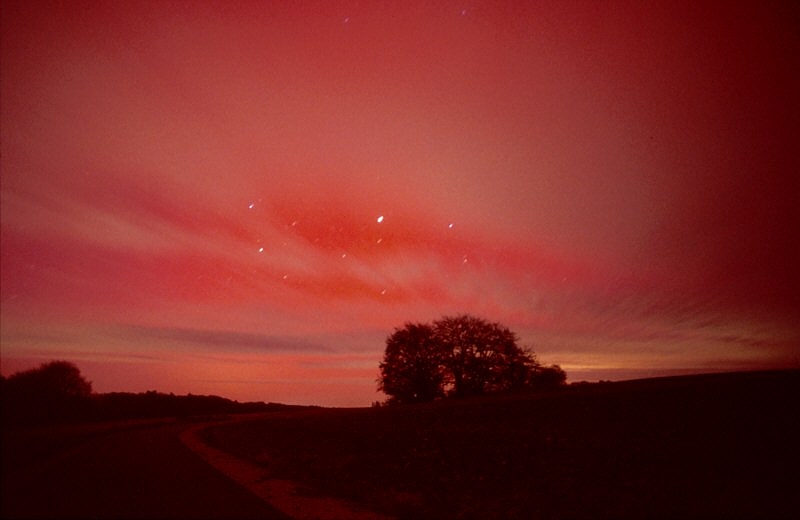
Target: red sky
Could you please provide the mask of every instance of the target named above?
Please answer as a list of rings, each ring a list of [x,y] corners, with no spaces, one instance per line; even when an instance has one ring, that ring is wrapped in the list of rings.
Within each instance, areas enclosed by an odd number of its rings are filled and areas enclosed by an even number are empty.
[[[625,378],[678,373],[800,366],[800,214],[800,15],[790,2],[52,2],[2,2],[2,341],[0,351],[4,376],[55,358],[74,361],[98,392],[154,390],[290,403],[359,407],[384,398],[374,384],[387,335],[405,323],[467,312],[509,326],[546,364],[559,363],[572,381]]]

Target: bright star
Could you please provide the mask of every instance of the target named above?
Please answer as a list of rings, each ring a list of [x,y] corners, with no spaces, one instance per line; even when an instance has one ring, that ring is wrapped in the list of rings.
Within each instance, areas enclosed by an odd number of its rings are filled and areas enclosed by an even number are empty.
[[[382,215],[377,218],[377,223],[382,223],[384,219],[384,216]]]

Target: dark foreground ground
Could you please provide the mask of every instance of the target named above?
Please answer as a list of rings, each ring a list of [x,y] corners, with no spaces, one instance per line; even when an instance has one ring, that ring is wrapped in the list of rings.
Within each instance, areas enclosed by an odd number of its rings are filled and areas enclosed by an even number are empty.
[[[294,479],[305,485],[308,492],[343,497],[399,518],[726,518],[800,518],[800,423],[799,419],[800,371],[705,375],[574,386],[557,393],[519,395],[411,406],[358,409],[326,409],[277,415],[255,421],[218,426],[205,431],[206,442],[264,465],[273,476]]]
[[[254,496],[206,463],[180,441],[179,433],[189,426],[186,422],[171,420],[153,420],[30,428],[3,432],[2,485],[0,497],[1,518],[82,519],[283,519],[287,517]]]

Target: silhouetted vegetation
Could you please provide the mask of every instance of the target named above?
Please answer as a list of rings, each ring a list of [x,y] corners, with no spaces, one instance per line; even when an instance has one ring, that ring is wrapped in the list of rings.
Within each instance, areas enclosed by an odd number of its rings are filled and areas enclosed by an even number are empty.
[[[162,393],[153,390],[141,393],[116,392],[93,395],[94,408],[93,418],[101,420],[131,419],[161,417],[168,416],[182,418],[198,417],[203,418],[216,415],[264,412],[308,407],[287,405],[276,403],[252,402],[240,402],[213,395],[179,395]]]
[[[567,374],[557,365],[542,367],[532,351],[518,346],[516,334],[501,325],[468,315],[445,317],[430,324],[420,323],[407,323],[387,338],[384,356],[380,366],[379,390],[389,396],[389,403],[427,402],[446,396],[464,397],[525,388],[552,388],[564,385]]]
[[[138,419],[164,417],[187,417],[272,411],[296,408],[305,408],[274,403],[254,402],[240,402],[213,395],[177,395],[151,391],[139,393],[116,392],[108,393],[93,393],[91,383],[84,378],[75,364],[65,361],[45,362],[37,368],[16,373],[0,381],[0,399],[2,403],[2,424],[4,428],[18,426],[82,421],[96,421]]]
[[[92,391],[91,383],[84,378],[75,364],[65,361],[54,361],[44,363],[37,368],[15,373],[4,380],[0,389],[2,393],[2,404],[3,424],[20,423],[37,423],[41,422],[67,420],[83,416],[91,405],[90,398]]]

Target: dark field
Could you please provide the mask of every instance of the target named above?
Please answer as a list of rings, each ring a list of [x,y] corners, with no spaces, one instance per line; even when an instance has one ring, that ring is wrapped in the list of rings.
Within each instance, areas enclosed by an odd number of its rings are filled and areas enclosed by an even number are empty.
[[[239,519],[282,520],[286,517],[210,466],[180,441],[179,433],[190,425],[184,421],[166,419],[78,425],[64,425],[4,432],[0,518],[54,519],[138,520],[152,519],[221,520]]]
[[[800,425],[799,420],[800,370],[708,375],[571,386],[557,393],[507,396],[409,406],[362,409],[325,409],[279,414],[255,421],[217,426],[204,431],[206,442],[264,465],[274,477],[294,479],[304,485],[308,493],[320,493],[355,500],[376,511],[407,518],[800,518]]]

